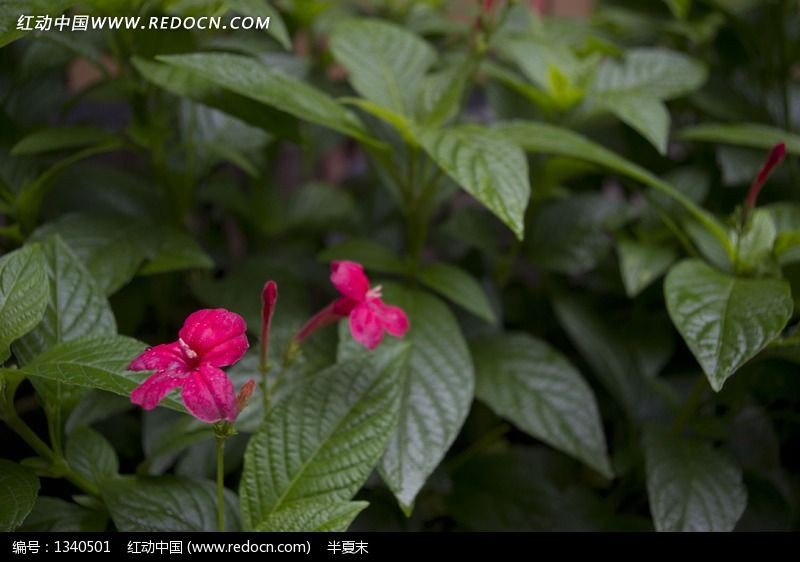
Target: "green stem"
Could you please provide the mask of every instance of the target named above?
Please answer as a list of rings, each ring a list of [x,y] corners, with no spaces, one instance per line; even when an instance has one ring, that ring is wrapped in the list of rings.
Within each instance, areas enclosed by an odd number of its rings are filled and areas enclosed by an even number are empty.
[[[225,530],[224,527],[224,451],[225,437],[218,435],[216,437],[217,467],[217,480],[218,502],[218,527],[221,532]]]
[[[701,374],[697,378],[686,401],[676,415],[672,428],[673,435],[680,435],[685,427],[701,404],[706,390],[707,384],[705,376]]]

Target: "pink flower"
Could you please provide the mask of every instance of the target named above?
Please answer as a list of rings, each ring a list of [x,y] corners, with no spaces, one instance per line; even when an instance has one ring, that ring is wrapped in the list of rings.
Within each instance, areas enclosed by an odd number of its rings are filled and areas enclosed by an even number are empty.
[[[331,281],[343,296],[335,301],[311,318],[295,337],[297,343],[302,342],[318,329],[348,316],[352,336],[371,351],[381,343],[385,331],[394,336],[401,337],[406,333],[409,327],[409,321],[405,313],[401,308],[386,304],[382,301],[381,287],[370,288],[368,279],[364,272],[362,265],[351,261],[337,261],[331,263]]]
[[[219,368],[232,365],[241,359],[249,346],[246,334],[246,324],[242,317],[224,309],[204,309],[191,313],[180,330],[178,341],[149,348],[133,360],[127,369],[134,371],[156,370],[153,374],[132,392],[131,401],[147,410],[155,408],[165,395],[172,390],[182,386],[182,397],[187,410],[200,420],[211,423],[223,420],[233,422],[237,415],[237,402],[233,384],[225,373]]]
[[[261,297],[262,305],[262,318],[260,348],[260,366],[263,371],[269,368],[268,358],[269,346],[269,337],[272,318],[274,313],[278,297],[277,283],[269,279],[264,286]]]

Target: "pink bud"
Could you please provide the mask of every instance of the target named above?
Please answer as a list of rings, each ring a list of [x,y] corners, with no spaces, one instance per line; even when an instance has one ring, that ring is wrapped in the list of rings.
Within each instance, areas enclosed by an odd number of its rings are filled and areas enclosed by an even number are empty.
[[[253,394],[255,389],[256,383],[254,379],[250,379],[243,385],[236,397],[237,413],[241,413],[247,405]]]
[[[262,371],[268,368],[269,336],[272,317],[274,313],[278,297],[277,285],[274,281],[270,280],[266,282],[261,295],[262,305],[262,318],[260,348],[260,364]]]
[[[754,208],[759,194],[768,177],[776,166],[783,160],[786,154],[786,147],[784,142],[778,142],[771,150],[764,165],[750,187],[747,194],[744,205],[745,210],[748,211]]]

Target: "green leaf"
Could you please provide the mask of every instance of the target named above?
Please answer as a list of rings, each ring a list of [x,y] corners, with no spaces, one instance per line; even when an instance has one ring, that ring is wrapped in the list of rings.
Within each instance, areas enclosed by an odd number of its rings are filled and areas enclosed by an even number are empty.
[[[690,259],[680,262],[669,271],[663,285],[668,312],[674,324],[699,363],[715,391],[720,391],[726,379],[780,334],[792,315],[793,305],[789,283],[783,280],[766,278],[760,279],[740,278],[724,274],[697,260]]]
[[[57,234],[48,239],[42,246],[50,289],[49,301],[42,320],[32,331],[14,344],[14,352],[23,363],[30,362],[33,358],[57,344],[89,336],[116,334],[116,325],[112,310],[104,294],[97,285],[93,277],[82,264],[80,260]]]
[[[522,240],[524,233],[524,215],[530,195],[530,188],[527,161],[523,152],[504,135],[474,124],[444,129],[428,129],[420,132],[419,139],[425,150],[435,162],[463,188],[489,209]]]
[[[485,291],[477,281],[467,272],[457,267],[443,263],[437,263],[425,267],[419,274],[419,280],[425,285],[468,310],[477,316],[492,324],[496,323],[496,317]]]
[[[101,487],[102,496],[117,530],[124,532],[188,532],[217,531],[217,490],[215,482],[205,480],[166,477],[122,477],[104,481]],[[224,495],[224,519],[226,532],[239,530],[239,520],[236,495],[225,488]]]
[[[86,127],[65,127],[63,128],[50,128],[32,133],[24,137],[12,147],[11,154],[15,156],[22,156],[76,148],[80,148],[106,142],[113,139],[114,135],[105,130]]]
[[[368,506],[368,502],[358,501],[348,501],[339,503],[319,502],[309,506],[303,505],[294,506],[283,509],[272,516],[263,524],[254,530],[259,531],[271,531],[275,529],[301,529],[305,532],[338,532],[345,531],[359,513]]]
[[[545,90],[550,91],[553,73],[555,71],[562,76],[571,84],[581,83],[585,71],[584,67],[568,45],[562,42],[555,42],[544,37],[518,36],[502,39],[497,45],[500,50],[517,64],[524,75],[536,85]]]
[[[34,507],[39,488],[39,480],[31,469],[23,467],[6,459],[0,459],[0,531],[7,532],[15,530],[24,520]]]
[[[683,129],[678,133],[679,138],[691,141],[727,144],[769,150],[777,143],[784,142],[788,153],[800,156],[800,135],[796,135],[781,129],[764,125],[744,123],[739,124],[709,123]]]
[[[58,498],[43,496],[39,496],[31,512],[18,530],[22,532],[101,532],[106,530],[108,517],[103,514],[63,500]]]
[[[240,486],[242,516],[245,530],[302,531],[314,530],[343,515],[340,505],[347,504],[362,485],[378,461],[395,426],[400,402],[399,361],[405,352],[401,350],[399,354],[381,368],[366,360],[336,364],[320,372],[308,375],[293,391],[271,409],[257,433],[250,439],[245,456],[244,470]]]
[[[171,227],[163,227],[159,229],[160,241],[153,253],[138,272],[143,275],[150,275],[176,271],[195,269],[210,269],[214,267],[214,262],[203,249],[196,240],[186,233]]]
[[[101,434],[87,427],[77,429],[71,434],[67,442],[65,454],[68,463],[73,470],[88,480],[99,484],[104,480],[117,476],[119,469],[119,463],[113,447]]]
[[[456,115],[459,109],[469,75],[473,67],[473,61],[467,59],[459,64],[455,64],[427,75],[422,82],[417,103],[418,111],[418,121],[426,127],[441,127]]]
[[[343,321],[340,332],[339,360],[363,354],[385,362],[394,355],[396,347],[410,344],[410,350],[402,356],[401,377],[402,394],[399,421],[380,464],[380,472],[406,512],[410,512],[415,498],[427,479],[438,465],[457,436],[468,413],[473,398],[474,374],[470,354],[458,323],[448,307],[437,298],[424,291],[407,289],[395,284],[384,284],[384,301],[401,307],[410,318],[410,329],[402,340],[391,338],[374,351],[368,352],[351,338]]]
[[[377,20],[351,19],[337,25],[332,32],[330,45],[334,56],[348,71],[351,84],[360,95],[376,104],[406,117],[414,117],[417,92],[426,72],[436,59],[436,52],[423,40],[411,31],[390,23]]]
[[[317,257],[319,261],[328,262],[339,260],[349,260],[361,263],[366,269],[384,273],[403,274],[406,270],[406,266],[400,257],[389,248],[371,240],[356,238],[351,238],[334,246],[324,249]]]
[[[35,327],[41,320],[47,306],[49,289],[46,276],[44,256],[39,245],[30,245],[5,255],[0,260],[0,333],[0,364],[9,359],[11,343],[23,336]]]
[[[626,293],[630,298],[634,298],[669,269],[670,265],[677,259],[678,255],[675,248],[662,243],[646,242],[631,240],[620,240],[617,245],[621,276]]]
[[[670,126],[670,115],[665,104],[660,99],[634,94],[615,94],[599,96],[596,100],[599,106],[613,114],[625,123],[637,131],[655,147],[661,155],[666,155]]]
[[[133,359],[144,350],[145,344],[131,338],[120,336],[101,336],[84,338],[58,344],[38,356],[19,371],[25,374],[88,388],[98,389],[129,397],[132,390],[151,374],[146,372],[128,372],[127,367]],[[186,411],[178,402],[166,397],[160,404],[181,411]]]
[[[587,464],[608,478],[613,478],[600,416],[593,392],[577,370],[557,351],[541,340],[519,333],[499,336],[476,342],[472,346],[476,380],[476,396],[487,404],[499,415],[508,419],[530,435]]]
[[[668,6],[670,10],[676,18],[683,20],[687,20],[692,4],[692,0],[663,0]]]
[[[65,216],[38,229],[31,235],[31,239],[45,241],[51,236],[57,234],[75,254],[91,274],[100,290],[106,295],[113,294],[133,278],[145,258],[148,247],[155,245],[154,226],[126,217],[100,216],[84,214],[73,214]]]
[[[495,129],[527,151],[532,152],[566,156],[594,163],[643,183],[676,201],[716,239],[729,257],[733,257],[733,249],[729,242],[726,229],[711,215],[699,207],[687,196],[670,184],[659,178],[640,166],[622,157],[581,135],[564,128],[542,123],[521,121],[498,124]]]
[[[672,436],[657,430],[649,430],[644,437],[648,495],[651,512],[657,531],[674,531],[725,532],[732,531],[747,505],[747,493],[742,481],[741,470],[727,458],[705,444],[689,438]]]
[[[295,116],[300,119],[328,127],[368,143],[375,144],[374,138],[369,137],[360,121],[351,113],[323,92],[302,81],[267,66],[256,59],[238,55],[218,53],[195,53],[193,54],[161,56],[160,60],[172,66],[192,71],[217,85]]]
[[[627,51],[622,65],[610,58],[601,65],[590,88],[593,93],[602,93],[611,97],[615,95],[633,95],[664,100],[672,99],[687,94],[702,86],[707,77],[707,70],[703,64],[681,53],[658,48],[638,48]]]
[[[619,202],[600,194],[589,193],[576,195],[544,202],[533,215],[527,243],[534,261],[539,266],[551,271],[567,274],[580,274],[595,268],[608,253],[613,242],[607,231],[606,222],[621,209]]]
[[[250,98],[227,90],[213,81],[185,68],[148,60],[138,57],[133,57],[132,62],[137,71],[147,80],[171,93],[219,110],[257,127],[284,138],[299,141],[300,137],[297,120],[294,116],[257,102]]]

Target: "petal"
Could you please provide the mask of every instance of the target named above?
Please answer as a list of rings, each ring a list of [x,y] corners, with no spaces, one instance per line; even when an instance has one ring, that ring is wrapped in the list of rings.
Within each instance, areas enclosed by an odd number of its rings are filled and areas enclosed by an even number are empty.
[[[170,391],[182,385],[187,379],[188,374],[186,372],[164,371],[159,371],[147,379],[131,393],[131,402],[139,405],[147,410],[155,408],[164,396]]]
[[[185,406],[192,415],[205,422],[212,423],[222,420],[233,422],[236,418],[237,413],[235,392],[233,384],[223,371],[207,363],[203,363],[189,375],[183,386],[182,395]]]
[[[403,310],[399,307],[385,304],[379,299],[374,299],[371,302],[376,313],[380,319],[382,325],[392,336],[403,337],[409,328],[409,321],[407,316]]]
[[[244,355],[249,345],[246,335],[246,323],[242,317],[225,309],[204,309],[192,313],[187,319],[179,332],[179,336],[191,350],[197,354],[200,362],[206,362],[216,367],[228,366],[234,364]]]
[[[363,303],[354,308],[349,317],[349,323],[352,336],[370,350],[374,349],[379,345],[383,338],[383,327],[379,317],[368,303]]]
[[[335,261],[331,263],[331,281],[340,293],[346,297],[361,302],[365,300],[369,287],[369,281],[364,272],[362,265],[351,261]]]
[[[180,370],[184,370],[188,372],[190,369],[186,363],[181,347],[177,341],[169,344],[162,344],[147,349],[133,360],[128,367],[128,370],[133,371],[157,370],[162,371],[167,370],[171,371]]]

